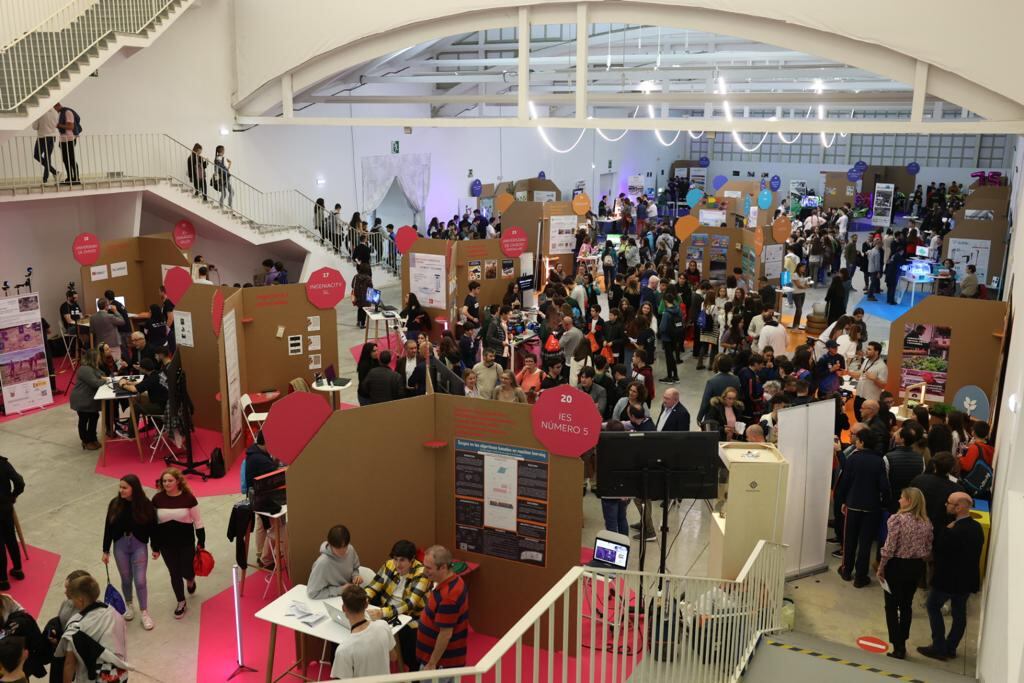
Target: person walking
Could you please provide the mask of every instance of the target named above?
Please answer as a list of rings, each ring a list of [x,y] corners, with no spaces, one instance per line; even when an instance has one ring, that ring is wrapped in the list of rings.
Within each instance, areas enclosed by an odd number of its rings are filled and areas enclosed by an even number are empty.
[[[37,133],[37,138],[34,150],[33,157],[43,168],[42,183],[47,183],[51,174],[52,174],[56,183],[59,177],[59,171],[53,167],[53,152],[58,133],[59,114],[53,109],[47,109],[42,114],[31,126]]]
[[[876,239],[871,248],[867,253],[867,272],[869,281],[867,295],[868,301],[877,301],[876,295],[880,293],[880,282],[883,263],[881,241]]]
[[[231,160],[225,157],[225,147],[219,144],[215,149],[213,189],[218,190],[220,194],[219,203],[222,209],[224,205],[225,196],[227,196],[228,207],[233,209],[233,188],[231,184],[231,174],[230,169],[232,164]]]
[[[8,555],[10,560],[10,577],[22,581],[25,577],[22,568],[22,560],[15,527],[14,505],[17,499],[25,490],[25,481],[6,458],[0,455],[0,590],[5,591],[10,590],[8,579]]]
[[[918,585],[925,572],[925,560],[931,554],[933,534],[932,525],[927,515],[924,496],[918,488],[906,487],[900,495],[898,512],[889,517],[887,524],[887,537],[881,552],[881,558],[877,571],[878,580],[883,583],[883,593],[888,634],[892,649],[887,656],[898,659],[906,659],[906,641],[909,637],[912,619],[912,601]]]
[[[796,266],[796,270],[792,279],[792,299],[795,310],[791,329],[798,330],[801,326],[803,305],[806,298],[806,290],[812,286],[811,280],[807,277],[805,264],[801,263]]]
[[[63,184],[80,184],[78,164],[76,158],[77,139],[81,133],[80,116],[73,110],[58,103],[53,106],[58,115],[59,144],[66,177]]]
[[[148,564],[147,546],[156,527],[157,519],[156,511],[152,503],[146,496],[138,476],[129,473],[120,479],[117,496],[111,500],[108,506],[104,527],[102,563],[108,566],[112,545],[116,565],[121,579],[122,593],[126,602],[125,621],[134,620],[133,588],[138,600],[142,626],[146,630],[153,630],[154,623],[148,612],[147,569]]]
[[[96,450],[101,447],[98,441],[97,428],[101,410],[101,403],[94,398],[96,391],[105,383],[106,375],[99,369],[99,361],[97,349],[88,349],[82,352],[81,363],[76,372],[76,380],[69,401],[70,408],[78,414],[78,431],[83,450]]]
[[[856,450],[848,457],[834,494],[838,500],[843,501],[841,510],[845,518],[842,559],[838,572],[845,581],[854,580],[854,586],[859,588],[869,585],[868,568],[872,543],[877,536],[883,510],[889,505],[890,490],[884,463],[878,451],[879,446],[876,434],[860,422],[853,438]]]
[[[943,661],[957,658],[957,648],[966,629],[968,597],[981,588],[979,563],[984,543],[984,534],[980,524],[970,515],[974,500],[966,493],[958,491],[950,494],[946,504],[946,512],[954,517],[953,521],[937,531],[933,543],[933,554],[935,566],[931,589],[926,604],[931,630],[932,643],[928,646],[916,648],[919,653],[927,657]],[[946,632],[941,609],[947,601],[951,604],[952,621],[950,631]]]
[[[162,554],[170,576],[172,587],[177,603],[174,613],[175,619],[181,619],[187,610],[185,587],[191,595],[196,589],[193,561],[197,546],[202,549],[205,545],[205,532],[197,501],[180,471],[174,467],[163,470],[160,480],[162,490],[155,495],[152,501],[157,517],[157,528],[150,541],[154,560]]]
[[[194,196],[200,196],[205,201],[207,198],[207,182],[205,174],[208,163],[207,159],[202,156],[203,147],[198,143],[196,143],[186,161],[187,165],[187,175],[194,188]]]

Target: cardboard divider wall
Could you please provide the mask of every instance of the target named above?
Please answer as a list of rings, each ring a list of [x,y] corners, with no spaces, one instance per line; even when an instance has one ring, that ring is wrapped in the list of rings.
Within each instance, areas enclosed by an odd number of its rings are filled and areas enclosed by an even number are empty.
[[[82,287],[79,301],[84,313],[91,314],[95,312],[95,300],[101,297],[106,289],[113,289],[116,295],[125,297],[125,306],[129,312],[136,313],[145,311],[151,303],[160,303],[159,288],[163,280],[163,265],[189,268],[189,260],[174,244],[169,234],[101,241],[99,259],[91,266],[81,266]],[[114,272],[122,274],[115,277]],[[96,275],[102,279],[93,279]]]

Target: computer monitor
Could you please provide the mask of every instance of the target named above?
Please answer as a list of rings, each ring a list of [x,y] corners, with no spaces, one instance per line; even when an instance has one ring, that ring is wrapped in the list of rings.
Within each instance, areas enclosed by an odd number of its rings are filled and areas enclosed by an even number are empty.
[[[115,296],[114,299],[123,306],[125,306],[125,297],[123,296]],[[99,298],[97,298],[96,301],[96,306],[98,310],[99,304]]]
[[[599,535],[595,538],[593,559],[600,563],[622,569],[627,569],[630,550],[630,546]]]
[[[620,244],[623,236],[620,234],[605,234],[605,240],[611,244],[616,247]]]
[[[379,306],[381,302],[381,291],[377,289],[369,288],[367,290],[367,300],[370,305]]]
[[[929,251],[927,246],[916,246],[915,250],[915,254],[917,257],[926,258],[929,256],[928,251]]]
[[[605,432],[601,434],[596,451],[598,478],[598,495],[603,498],[626,497],[655,500],[682,498],[697,499],[716,499],[718,495],[718,476],[721,465],[718,453],[718,434],[714,432],[687,432]]]

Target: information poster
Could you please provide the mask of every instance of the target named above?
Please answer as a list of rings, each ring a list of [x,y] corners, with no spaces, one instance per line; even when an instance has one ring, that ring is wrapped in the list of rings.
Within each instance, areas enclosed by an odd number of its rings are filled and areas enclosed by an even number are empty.
[[[706,186],[706,169],[702,168],[690,168],[689,173],[690,185],[691,189],[695,188],[704,190]]]
[[[978,269],[976,273],[979,283],[986,283],[988,278],[987,269],[990,256],[991,242],[987,240],[956,238],[950,236],[947,258],[952,259],[955,265],[957,276],[957,280],[961,280],[967,273],[966,269],[967,265],[973,265]]]
[[[223,317],[222,335],[225,351],[225,369],[227,384],[227,392],[229,409],[230,441],[233,445],[242,433],[243,423],[243,418],[240,400],[241,392],[237,338],[236,317],[235,310],[227,312]]]
[[[894,184],[882,183],[878,183],[875,187],[871,225],[874,227],[881,227],[886,228],[891,225],[891,218],[895,188]]]
[[[123,261],[110,264],[110,277],[115,278],[127,276],[128,272],[128,266],[126,261]]]
[[[16,297],[0,299],[0,384],[3,393],[5,413],[9,415],[53,403],[39,304],[39,297],[37,292]]]
[[[539,566],[545,566],[548,517],[548,453],[544,451],[465,439],[456,439],[455,453],[456,545],[461,550]]]
[[[432,308],[443,309],[447,308],[447,279],[445,269],[445,254],[439,254],[409,253],[409,280],[410,292],[414,293],[422,306]]]
[[[105,263],[100,265],[95,265],[90,267],[90,281],[95,282],[108,279],[109,274],[108,267]]]
[[[188,347],[194,347],[194,341],[191,312],[180,310],[180,308],[175,308],[173,317],[174,323],[174,332],[177,345]]]
[[[715,227],[719,227],[727,221],[727,215],[725,210],[701,209],[699,212],[699,222],[701,226]]]
[[[729,244],[728,236],[712,235],[709,256],[709,277],[714,278],[725,278],[727,267],[727,256]]]
[[[556,192],[552,191],[547,191],[535,190],[533,194],[534,201],[539,202],[550,202],[556,200]]]
[[[762,257],[764,265],[764,276],[770,280],[781,276],[782,266],[784,258],[784,244],[765,245],[762,253]]]
[[[803,198],[807,193],[807,182],[803,180],[791,180],[789,186],[789,202],[790,212],[794,214],[799,213],[799,209]]]
[[[561,216],[550,216],[549,221],[549,255],[572,254],[575,246],[575,233],[577,229],[577,217],[573,215],[565,215]]]
[[[944,401],[948,374],[948,361],[951,332],[950,328],[923,324],[905,324],[901,366],[901,389],[924,381],[927,385],[926,400]]]
[[[629,175],[628,180],[627,195],[634,197],[644,193],[644,176],[638,174],[636,175]]]
[[[754,274],[756,265],[756,256],[753,248],[746,246],[742,247],[742,268],[744,273],[752,275]]]

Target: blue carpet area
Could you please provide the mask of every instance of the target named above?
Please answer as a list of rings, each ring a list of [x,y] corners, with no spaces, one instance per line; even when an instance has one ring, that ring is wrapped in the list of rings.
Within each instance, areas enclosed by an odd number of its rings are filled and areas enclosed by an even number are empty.
[[[886,304],[884,291],[878,297],[878,301],[869,301],[866,296],[861,298],[854,308],[859,307],[863,308],[866,314],[892,321],[906,313],[910,308],[910,297],[909,293],[905,294],[902,303],[897,305]],[[914,302],[915,306],[930,295],[918,293],[914,298]]]

